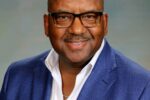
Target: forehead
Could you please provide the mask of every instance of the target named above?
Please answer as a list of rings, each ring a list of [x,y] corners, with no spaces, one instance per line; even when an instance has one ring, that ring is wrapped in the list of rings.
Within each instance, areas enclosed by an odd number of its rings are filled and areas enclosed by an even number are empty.
[[[50,12],[57,11],[65,11],[79,13],[87,11],[98,10],[103,10],[103,0],[49,0],[48,4],[49,6],[48,5],[48,9]]]

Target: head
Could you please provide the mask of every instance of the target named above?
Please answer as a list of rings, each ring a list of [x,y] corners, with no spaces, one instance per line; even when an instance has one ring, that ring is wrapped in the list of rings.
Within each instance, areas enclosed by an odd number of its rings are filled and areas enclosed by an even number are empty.
[[[99,48],[101,45],[103,39],[107,32],[107,28],[108,16],[105,12],[103,15],[99,15],[93,16],[93,13],[95,14],[95,12],[104,11],[104,5],[103,0],[48,0],[48,12],[51,13],[55,13],[57,16],[53,16],[45,14],[44,17],[44,21],[45,33],[48,38],[49,38],[52,45],[55,50],[59,55],[60,62],[61,61],[65,63],[76,64],[80,64],[82,65],[88,62],[95,53]],[[59,18],[58,21],[60,21],[59,24],[64,24],[63,20],[70,18],[72,19],[70,24],[64,27],[59,27],[59,25],[56,25],[56,21],[54,21],[54,17]],[[88,23],[92,23],[93,24],[93,18],[95,18],[96,16],[96,21],[94,25],[89,24],[89,25],[86,26],[86,19],[90,20],[89,21]],[[74,21],[73,18],[69,16],[73,15],[72,14],[76,14],[77,17],[74,17]],[[66,16],[62,15],[68,13],[72,15]],[[59,13],[63,13],[60,15],[62,16],[57,15]],[[92,12],[92,13],[86,13],[88,12]],[[64,13],[61,12],[66,12]]]

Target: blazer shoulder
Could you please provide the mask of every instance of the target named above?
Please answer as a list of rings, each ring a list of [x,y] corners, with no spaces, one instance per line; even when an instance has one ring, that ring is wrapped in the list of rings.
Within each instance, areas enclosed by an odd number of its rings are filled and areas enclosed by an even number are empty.
[[[137,63],[126,57],[124,55],[117,51],[114,51],[115,53],[116,64],[118,68],[119,77],[123,79],[122,80],[126,81],[126,83],[130,83],[131,85],[131,83],[135,85],[136,87],[138,84],[141,85],[139,84],[143,85],[148,84],[146,83],[150,82],[150,71]]]
[[[125,96],[131,97],[135,99],[135,98],[138,99],[141,97],[146,98],[144,97],[150,98],[150,96],[147,95],[150,90],[150,71],[147,69],[138,64],[130,59],[126,57],[122,54],[119,52],[115,50],[113,51],[115,56],[115,61],[117,68],[117,80],[116,85],[117,83],[118,90],[125,91],[123,92],[119,92],[120,94],[123,93],[127,95]],[[142,100],[150,100],[148,99],[139,99]]]
[[[11,98],[10,95],[13,95],[13,97],[17,97],[14,95],[19,95],[16,93],[23,93],[25,92],[20,92],[20,90],[30,89],[28,88],[31,86],[33,85],[31,85],[33,80],[35,81],[40,79],[42,77],[44,80],[45,76],[44,77],[46,71],[47,72],[48,72],[46,68],[43,63],[49,52],[50,51],[47,51],[43,53],[33,57],[28,58],[23,60],[17,61],[11,64],[8,68],[5,74],[5,75],[2,87],[0,94],[0,99],[1,100],[1,98],[5,98],[5,96],[7,96]],[[13,99],[11,100],[15,100],[17,99]],[[43,74],[44,78],[42,76]],[[47,76],[47,73],[46,74]]]
[[[14,62],[9,66],[7,71],[11,71],[9,70],[14,71],[12,70],[16,71],[20,70],[25,71],[26,70],[30,70],[34,69],[37,65],[38,64],[44,62],[44,61],[46,58],[49,52],[49,50],[45,52],[33,57],[28,58]]]

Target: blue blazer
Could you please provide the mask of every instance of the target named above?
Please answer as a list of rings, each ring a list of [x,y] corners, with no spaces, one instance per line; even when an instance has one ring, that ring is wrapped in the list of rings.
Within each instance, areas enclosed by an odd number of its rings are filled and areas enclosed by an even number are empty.
[[[77,100],[150,100],[150,73],[135,63],[128,59],[118,52],[111,48],[107,42],[106,43],[96,63],[93,70],[84,85],[81,91]],[[53,80],[50,72],[46,67],[44,63],[44,61],[47,56],[49,51],[38,56],[24,60],[16,62],[10,65],[10,66],[7,71],[5,76],[3,85],[0,94],[0,100],[50,100],[51,93],[52,87],[52,80]]]

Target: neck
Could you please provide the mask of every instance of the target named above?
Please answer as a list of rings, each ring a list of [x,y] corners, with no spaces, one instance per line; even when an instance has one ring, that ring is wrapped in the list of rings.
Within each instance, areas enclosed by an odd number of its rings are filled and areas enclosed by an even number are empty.
[[[82,65],[77,64],[73,64],[62,62],[64,61],[59,60],[59,67],[61,75],[62,81],[62,89],[64,96],[64,100],[67,100],[67,98],[71,93],[75,85],[76,77],[78,73],[82,70]]]
[[[72,65],[64,64],[60,62],[59,65],[60,70],[63,74],[63,72],[66,73],[70,74],[71,75],[76,75],[81,71],[83,67],[79,65]]]

